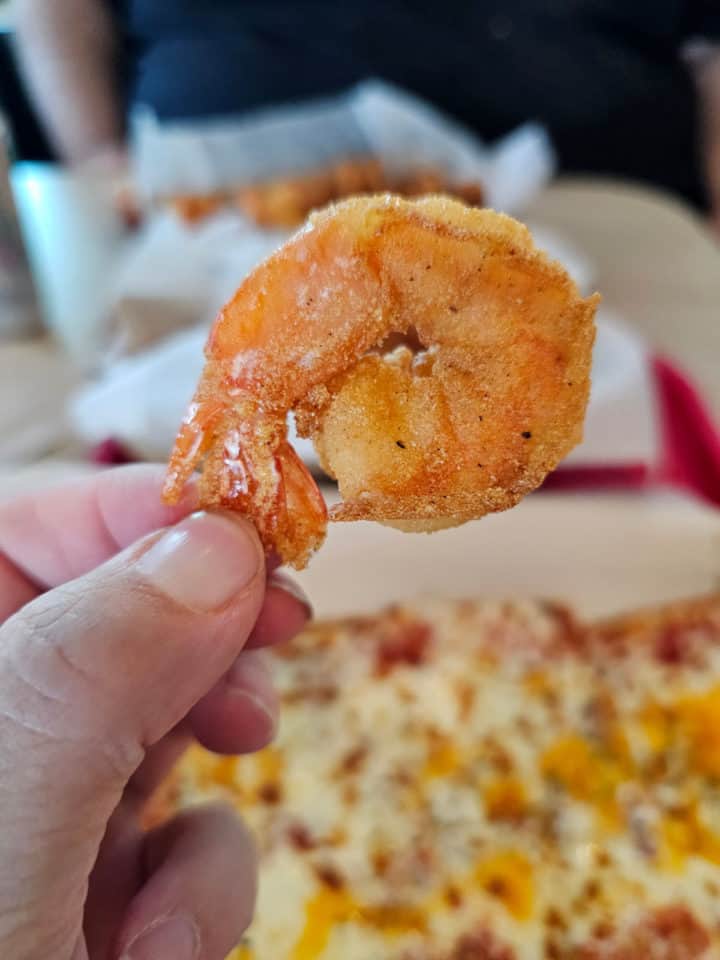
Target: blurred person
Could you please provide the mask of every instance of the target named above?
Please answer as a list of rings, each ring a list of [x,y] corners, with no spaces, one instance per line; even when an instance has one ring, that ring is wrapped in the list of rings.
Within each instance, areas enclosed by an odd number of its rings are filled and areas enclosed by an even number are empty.
[[[163,119],[215,116],[337,92],[367,77],[378,76],[414,91],[491,140],[531,118],[546,124],[557,149],[561,170],[619,176],[653,183],[711,211],[720,231],[720,46],[720,4],[715,0],[452,0],[444,4],[423,0],[373,0],[349,5],[326,0],[303,3],[292,0],[177,0],[18,0],[18,46],[26,80],[61,158],[69,162],[90,161],[111,167],[122,164],[126,115],[135,103],[147,104]],[[691,63],[682,54],[689,42],[704,41],[704,54]]]

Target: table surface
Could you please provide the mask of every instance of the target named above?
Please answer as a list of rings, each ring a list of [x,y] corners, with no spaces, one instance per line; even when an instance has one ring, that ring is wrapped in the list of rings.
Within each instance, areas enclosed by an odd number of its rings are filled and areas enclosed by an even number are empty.
[[[631,186],[594,180],[560,180],[547,189],[527,211],[527,219],[561,234],[582,249],[596,270],[596,284],[608,305],[655,346],[679,362],[702,389],[715,416],[720,420],[720,250],[700,220],[682,205],[652,191]],[[80,458],[81,452],[73,442],[62,412],[66,399],[80,378],[68,360],[48,339],[14,344],[0,342],[0,465],[20,462],[43,461],[49,457]]]

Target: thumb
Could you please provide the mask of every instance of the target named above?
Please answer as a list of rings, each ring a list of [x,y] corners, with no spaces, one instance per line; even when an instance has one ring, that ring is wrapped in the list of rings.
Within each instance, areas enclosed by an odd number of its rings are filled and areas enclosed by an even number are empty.
[[[145,749],[162,738],[217,681],[235,660],[259,615],[265,587],[264,551],[250,523],[223,515],[200,513],[161,533],[150,536],[88,574],[40,596],[7,621],[0,630],[0,806],[9,829],[4,830],[2,860],[12,863],[14,851],[5,850],[5,839],[17,838],[17,856],[37,860],[28,873],[35,883],[58,862],[90,870],[105,826],[128,780],[143,758]],[[32,834],[43,837],[42,843],[31,844]],[[59,861],[55,845],[63,846]]]

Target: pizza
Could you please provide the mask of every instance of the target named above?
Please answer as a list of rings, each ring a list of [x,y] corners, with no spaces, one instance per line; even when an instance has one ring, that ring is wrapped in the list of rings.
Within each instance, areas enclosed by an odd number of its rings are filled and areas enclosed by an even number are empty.
[[[378,615],[316,624],[273,656],[284,707],[279,735],[274,745],[251,757],[218,757],[193,747],[171,782],[177,806],[221,798],[234,805],[256,833],[262,859],[257,917],[231,960],[687,960],[720,957],[720,595],[602,623],[585,624],[563,605],[536,602],[425,601],[394,607]]]

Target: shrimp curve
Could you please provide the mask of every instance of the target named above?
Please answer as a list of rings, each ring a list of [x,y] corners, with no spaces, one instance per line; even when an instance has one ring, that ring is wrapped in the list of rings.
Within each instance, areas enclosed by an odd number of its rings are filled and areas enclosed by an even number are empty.
[[[313,215],[303,229],[249,275],[216,319],[206,347],[206,366],[172,452],[164,492],[167,502],[176,502],[197,463],[204,456],[199,502],[243,511],[254,520],[265,547],[300,569],[325,537],[328,513],[319,488],[287,440],[287,412],[295,411],[299,434],[312,437],[324,468],[337,481],[343,501],[330,510],[331,520],[373,519],[411,530],[436,529],[510,507],[535,488],[580,439],[587,401],[597,295],[583,299],[564,269],[534,248],[529,230],[507,216],[439,196],[407,201],[388,194],[347,200]],[[411,337],[420,350],[404,345],[383,349],[400,335]]]

